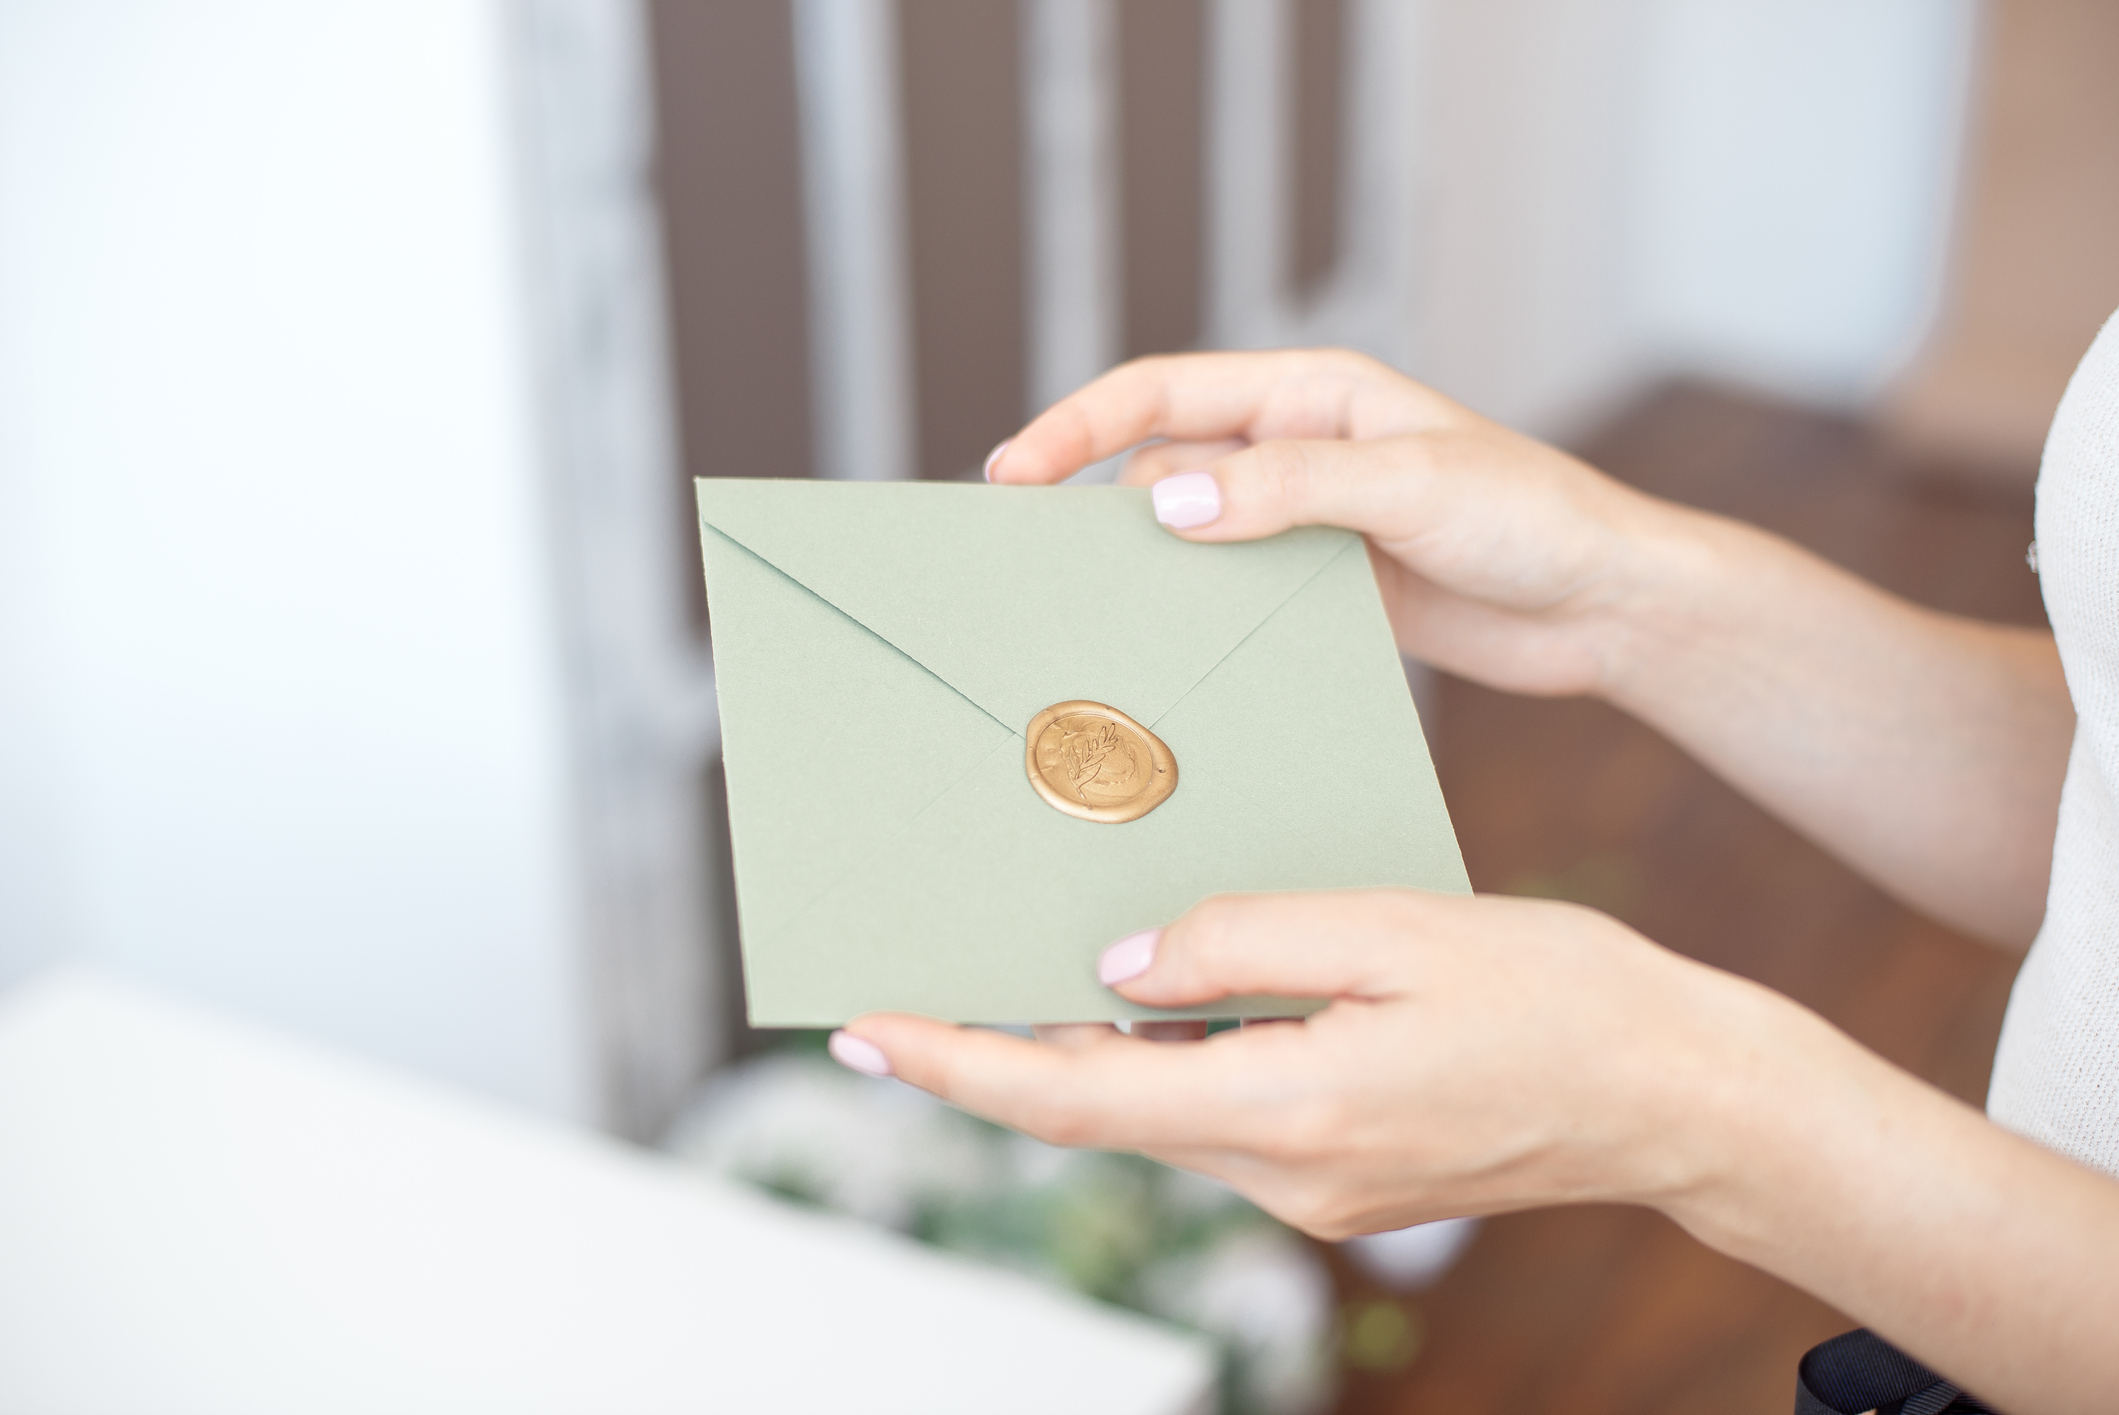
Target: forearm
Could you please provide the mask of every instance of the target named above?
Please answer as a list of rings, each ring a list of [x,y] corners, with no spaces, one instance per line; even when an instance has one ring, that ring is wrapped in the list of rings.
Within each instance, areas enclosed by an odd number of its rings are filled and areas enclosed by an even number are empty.
[[[1779,539],[1740,524],[1673,507],[1655,517],[1639,580],[1607,656],[1602,693],[1669,736],[1747,794],[1896,894],[1969,932],[2021,947],[2041,918],[2059,793],[2074,717],[2050,634],[1954,618],[1911,605]]]
[[[1661,1206],[1705,1242],[1819,1295],[1951,1379],[2016,1415],[2109,1409],[2119,1373],[2119,1183],[2011,1135],[1964,1106],[1866,1052],[1813,1016],[1757,989],[1758,996],[1739,1004],[1765,1020],[1725,1027],[1717,1080],[1689,1099],[1699,1178]],[[1740,1033],[1750,1040],[1731,1054],[1727,1039]]]

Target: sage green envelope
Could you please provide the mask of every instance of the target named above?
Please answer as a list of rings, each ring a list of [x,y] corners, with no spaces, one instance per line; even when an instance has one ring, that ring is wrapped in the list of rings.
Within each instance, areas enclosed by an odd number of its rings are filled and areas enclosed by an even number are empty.
[[[762,1027],[824,1027],[884,1008],[987,1023],[1284,1015],[1315,1005],[1243,998],[1173,1013],[1132,1005],[1095,981],[1095,958],[1116,937],[1169,920],[1212,893],[1392,885],[1468,894],[1468,882],[1361,540],[1345,531],[1305,528],[1246,545],[1193,545],[1162,530],[1139,489],[710,479],[697,482],[750,1021]],[[1175,754],[1180,782],[1171,799],[1123,825],[1080,820],[1047,805],[1027,780],[1023,731],[1040,709],[1074,698],[1107,703],[1151,728]]]

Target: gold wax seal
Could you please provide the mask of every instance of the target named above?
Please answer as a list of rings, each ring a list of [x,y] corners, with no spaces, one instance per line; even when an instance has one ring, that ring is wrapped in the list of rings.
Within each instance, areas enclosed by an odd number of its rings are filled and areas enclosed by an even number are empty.
[[[1168,747],[1150,731],[1123,712],[1095,701],[1073,700],[1056,704],[1035,715],[1026,730],[1026,769],[1031,784],[1047,803],[1066,813],[1092,822],[1121,823],[1138,819],[1169,798],[1177,786],[1177,764]]]

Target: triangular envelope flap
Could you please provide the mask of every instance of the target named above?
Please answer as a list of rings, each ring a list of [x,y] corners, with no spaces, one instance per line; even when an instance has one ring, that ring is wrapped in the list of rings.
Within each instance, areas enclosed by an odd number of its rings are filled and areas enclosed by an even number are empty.
[[[1005,725],[1019,732],[1034,714],[1057,701],[1085,698],[1108,703],[1150,724],[1349,542],[1349,533],[1310,527],[1251,543],[1207,546],[1182,541],[1156,524],[1144,489],[1101,487],[996,487],[939,483],[860,483],[711,479],[698,482],[701,518],[910,656]]]

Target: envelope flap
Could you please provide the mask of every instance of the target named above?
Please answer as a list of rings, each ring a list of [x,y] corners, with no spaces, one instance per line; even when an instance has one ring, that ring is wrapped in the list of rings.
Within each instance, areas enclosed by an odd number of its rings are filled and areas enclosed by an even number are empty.
[[[1150,725],[1353,539],[1344,531],[1306,527],[1260,542],[1205,547],[1173,537],[1155,522],[1144,489],[1102,487],[1025,488],[935,483],[903,484],[714,479],[697,483],[702,519],[886,640],[1018,733],[1041,708],[1075,697],[1110,703]]]

